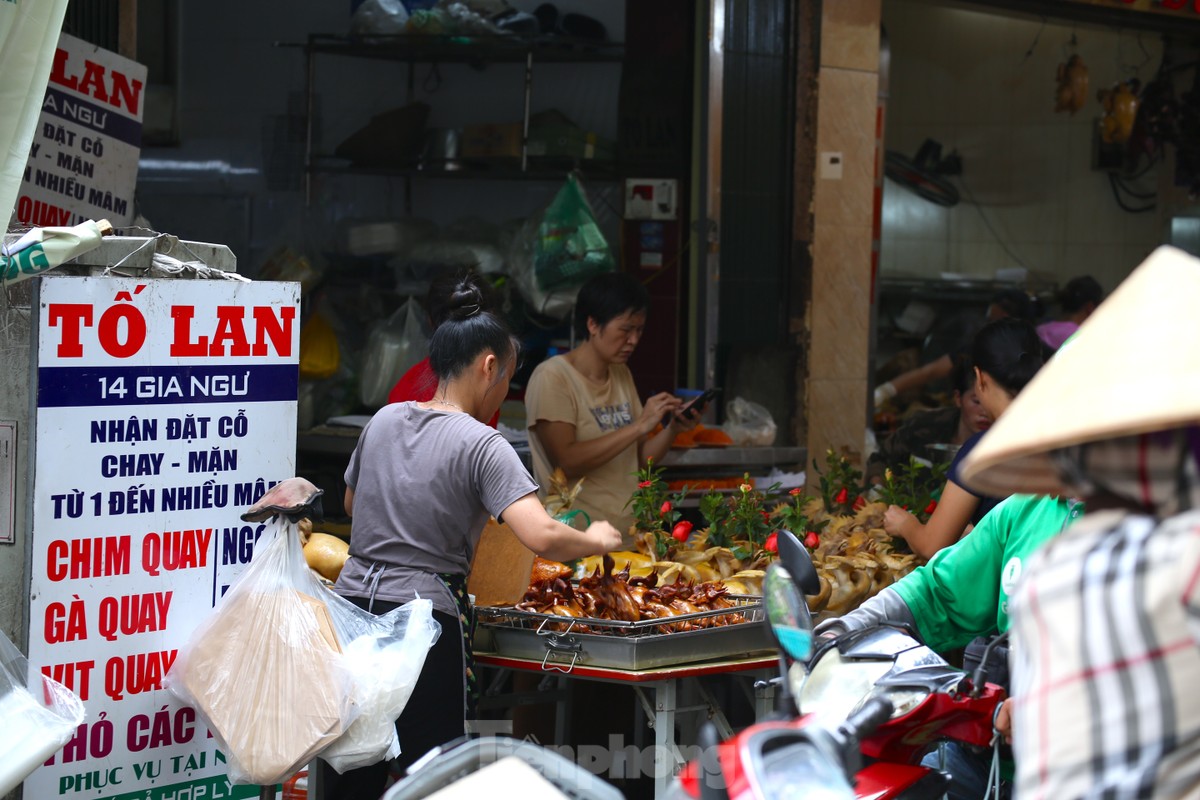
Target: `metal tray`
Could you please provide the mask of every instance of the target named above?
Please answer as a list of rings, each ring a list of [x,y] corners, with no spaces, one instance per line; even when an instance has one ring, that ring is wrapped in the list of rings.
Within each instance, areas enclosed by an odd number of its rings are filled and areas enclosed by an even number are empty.
[[[550,614],[522,611],[509,607],[481,607],[476,609],[484,642],[489,637],[496,652],[506,656],[541,660],[543,669],[570,673],[576,665],[618,668],[635,671],[773,651],[774,645],[765,626],[760,598],[738,598],[737,606],[657,620],[630,622],[586,618],[574,619]],[[742,622],[688,631],[671,630],[678,623],[734,614],[744,617]]]

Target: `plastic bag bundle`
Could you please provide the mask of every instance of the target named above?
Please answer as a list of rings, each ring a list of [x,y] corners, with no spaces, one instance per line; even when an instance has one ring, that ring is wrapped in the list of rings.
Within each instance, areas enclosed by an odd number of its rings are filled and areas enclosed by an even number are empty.
[[[428,339],[426,314],[417,301],[411,297],[388,319],[375,325],[369,335],[360,375],[360,397],[364,405],[373,408],[381,408],[386,402],[390,390],[406,371],[428,355]]]
[[[595,275],[616,270],[616,264],[613,255],[588,201],[583,187],[572,174],[545,209],[527,221],[513,238],[508,254],[508,268],[522,294],[534,308],[543,315],[558,318],[569,313],[580,286]]]
[[[410,18],[406,26],[406,33],[418,35],[447,36],[466,36],[473,35],[486,36],[499,35],[508,33],[471,8],[469,3],[458,2],[454,0],[439,0],[433,8],[411,8]]]
[[[216,738],[228,760],[228,776],[233,783],[268,785],[286,780],[349,728],[360,712],[354,701],[356,684],[353,672],[349,669],[324,598],[330,594],[306,565],[295,525],[277,521],[260,539],[250,566],[181,649],[164,683],[181,700],[193,706]]]
[[[352,15],[350,31],[352,35],[395,35],[404,33],[409,19],[409,12],[400,0],[365,0]]]
[[[0,752],[5,756],[0,761],[0,796],[4,796],[22,782],[39,766],[68,742],[85,717],[85,709],[80,699],[67,687],[45,676],[38,675],[28,683],[29,668],[27,660],[4,634],[0,631],[0,721]]]
[[[736,446],[771,446],[775,441],[777,426],[769,410],[762,405],[737,397],[729,403],[726,409],[727,420],[724,429]]]
[[[544,212],[537,234],[534,253],[534,274],[538,287],[543,290],[552,290],[567,284],[579,284],[596,275],[615,270],[615,264],[610,248],[598,224],[582,188],[575,176],[571,175]]]
[[[378,617],[368,615],[356,606],[334,595],[340,603],[330,604],[343,636],[358,631],[343,650],[357,683],[356,702],[363,712],[342,736],[319,755],[339,773],[396,757],[401,749],[394,723],[406,705],[423,668],[427,653],[439,636],[441,628],[432,618],[432,601],[417,599]]]

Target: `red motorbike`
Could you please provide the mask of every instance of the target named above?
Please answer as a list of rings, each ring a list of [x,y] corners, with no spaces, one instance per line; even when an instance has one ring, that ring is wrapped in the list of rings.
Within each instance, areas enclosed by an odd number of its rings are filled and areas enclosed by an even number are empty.
[[[946,774],[920,765],[920,760],[939,740],[950,739],[981,747],[992,746],[994,714],[1005,698],[1004,689],[984,682],[982,667],[972,675],[952,666],[917,640],[913,632],[901,627],[879,626],[813,642],[811,617],[804,596],[818,592],[817,577],[807,553],[794,535],[782,531],[778,537],[780,560],[768,569],[763,588],[767,623],[781,650],[781,677],[773,681],[781,690],[779,718],[752,725],[724,743],[718,740],[715,729],[704,729],[700,743],[704,756],[686,765],[671,788],[674,800],[761,800],[765,798],[870,798],[874,800],[937,798],[943,796],[950,781]]]

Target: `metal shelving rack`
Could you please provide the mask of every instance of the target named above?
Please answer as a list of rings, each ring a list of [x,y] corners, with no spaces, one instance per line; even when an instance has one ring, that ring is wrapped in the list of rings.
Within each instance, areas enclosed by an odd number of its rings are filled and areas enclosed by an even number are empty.
[[[351,37],[312,33],[305,43],[278,45],[303,48],[306,61],[306,99],[304,187],[306,204],[311,204],[314,178],[317,174],[346,174],[395,176],[405,179],[407,202],[411,193],[411,178],[493,179],[506,180],[561,180],[567,171],[579,168],[586,177],[604,180],[617,180],[619,170],[616,164],[582,166],[569,159],[544,159],[531,164],[528,152],[529,125],[534,63],[620,63],[624,58],[624,43],[604,43],[560,37],[391,35],[387,36]],[[452,63],[482,66],[493,63],[524,63],[524,76],[521,153],[519,167],[482,170],[433,170],[413,168],[378,168],[345,165],[344,160],[313,152],[318,56],[336,56],[407,63],[407,100],[412,101],[415,89],[415,65],[427,63]]]

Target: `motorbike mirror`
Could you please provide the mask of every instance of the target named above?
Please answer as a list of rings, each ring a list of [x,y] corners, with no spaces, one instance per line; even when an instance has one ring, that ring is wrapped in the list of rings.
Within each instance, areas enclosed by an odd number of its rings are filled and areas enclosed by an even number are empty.
[[[779,563],[773,563],[767,568],[763,585],[763,602],[770,630],[777,643],[784,652],[797,662],[805,662],[812,654],[812,617],[805,597],[787,569]]]
[[[808,551],[792,532],[785,530],[779,530],[777,536],[777,545],[779,560],[787,570],[804,595],[814,595],[819,594],[821,590],[820,581]]]

